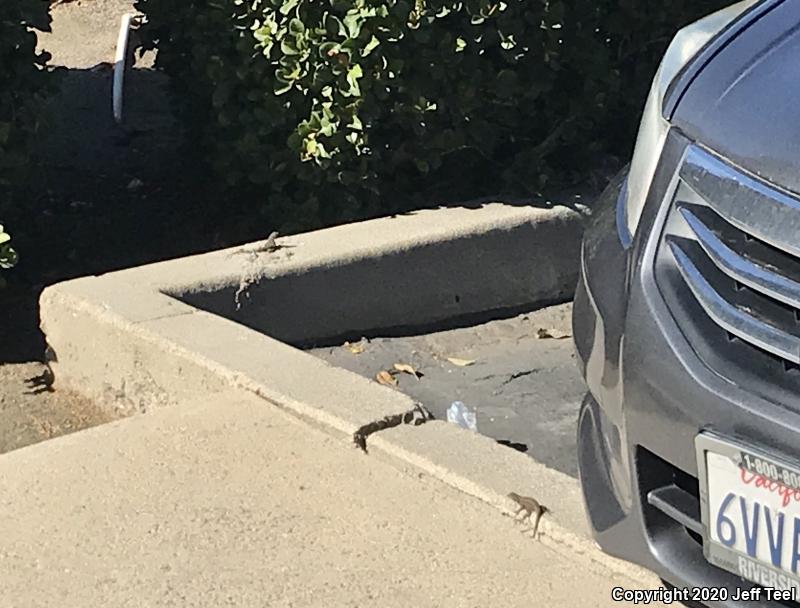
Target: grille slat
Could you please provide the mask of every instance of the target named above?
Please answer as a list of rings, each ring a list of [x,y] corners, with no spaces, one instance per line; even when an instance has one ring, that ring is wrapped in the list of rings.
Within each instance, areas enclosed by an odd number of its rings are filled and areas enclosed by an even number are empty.
[[[740,171],[697,146],[692,146],[680,171],[681,178],[721,216],[729,223],[745,233],[796,257],[800,257],[800,201],[777,189]]]
[[[741,255],[729,247],[696,215],[688,208],[684,206],[679,206],[680,213],[691,229],[705,252],[720,270],[737,281],[767,295],[796,308],[800,306],[800,283],[786,277]]]
[[[678,186],[673,194],[655,262],[656,281],[668,307],[700,358],[721,376],[792,409],[800,409],[800,299],[800,200],[771,185],[743,172],[697,145],[691,145],[678,172]]]
[[[773,354],[796,363],[800,363],[800,339],[758,319],[744,310],[730,303],[716,291],[687,253],[671,238],[668,243],[673,256],[683,278],[700,304],[711,319],[732,334]]]

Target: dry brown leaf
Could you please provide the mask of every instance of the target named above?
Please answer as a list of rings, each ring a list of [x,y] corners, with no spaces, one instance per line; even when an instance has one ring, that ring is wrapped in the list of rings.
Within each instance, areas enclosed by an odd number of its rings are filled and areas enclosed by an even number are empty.
[[[355,343],[345,342],[343,346],[345,348],[351,353],[355,355],[361,354],[365,351],[365,347],[363,342]]]
[[[409,364],[395,363],[393,366],[396,371],[406,373],[414,376],[418,381],[421,375],[419,371]]]
[[[398,382],[392,374],[388,371],[383,370],[378,373],[375,378],[378,383],[388,386],[396,386]]]
[[[476,361],[474,360],[465,359],[448,357],[447,360],[454,365],[461,367],[472,366]]]
[[[552,329],[539,328],[537,331],[537,338],[542,339],[557,339],[557,340],[569,338],[571,337],[571,334]]]

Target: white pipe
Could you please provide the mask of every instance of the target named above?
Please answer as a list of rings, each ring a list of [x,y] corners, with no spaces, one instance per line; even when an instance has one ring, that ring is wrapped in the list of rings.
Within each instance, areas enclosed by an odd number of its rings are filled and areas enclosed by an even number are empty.
[[[118,123],[122,123],[123,107],[123,93],[126,68],[126,64],[128,56],[129,34],[133,16],[132,14],[126,14],[122,17],[116,50],[112,95],[113,109],[114,120]]]

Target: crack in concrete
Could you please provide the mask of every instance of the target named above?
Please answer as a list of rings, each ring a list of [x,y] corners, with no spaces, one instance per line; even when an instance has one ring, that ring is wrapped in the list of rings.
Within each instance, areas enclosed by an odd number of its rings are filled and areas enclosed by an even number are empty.
[[[485,376],[479,377],[475,379],[475,382],[480,382],[503,376],[506,374],[490,374]]]
[[[533,368],[533,369],[512,373],[505,381],[501,383],[501,387],[506,385],[520,378],[525,377],[541,371],[537,368]]]
[[[192,310],[190,311],[183,311],[172,313],[162,315],[151,318],[144,319],[139,321],[134,321],[133,324],[138,325],[148,323],[155,321],[177,317],[195,314],[198,310]]]
[[[368,453],[366,444],[366,440],[368,436],[376,432],[404,424],[410,424],[414,426],[418,426],[436,418],[419,402],[415,402],[414,408],[401,414],[388,415],[383,418],[364,425],[354,432],[353,439],[354,444],[361,449],[364,453]]]

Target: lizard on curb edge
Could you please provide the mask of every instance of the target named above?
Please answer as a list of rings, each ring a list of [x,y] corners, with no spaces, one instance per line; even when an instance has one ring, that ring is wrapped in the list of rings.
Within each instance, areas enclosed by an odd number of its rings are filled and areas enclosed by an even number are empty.
[[[231,256],[241,254],[248,254],[254,257],[261,253],[273,253],[281,249],[292,248],[296,246],[292,245],[284,245],[276,243],[279,235],[278,231],[273,231],[268,238],[254,247],[244,247],[230,254]]]
[[[536,538],[538,527],[542,516],[550,511],[547,507],[541,504],[534,498],[517,494],[511,491],[507,496],[519,506],[513,517],[516,518],[520,513],[524,513],[522,520],[523,522],[526,518],[530,524],[532,514],[535,515],[535,520],[533,523],[533,536]]]

